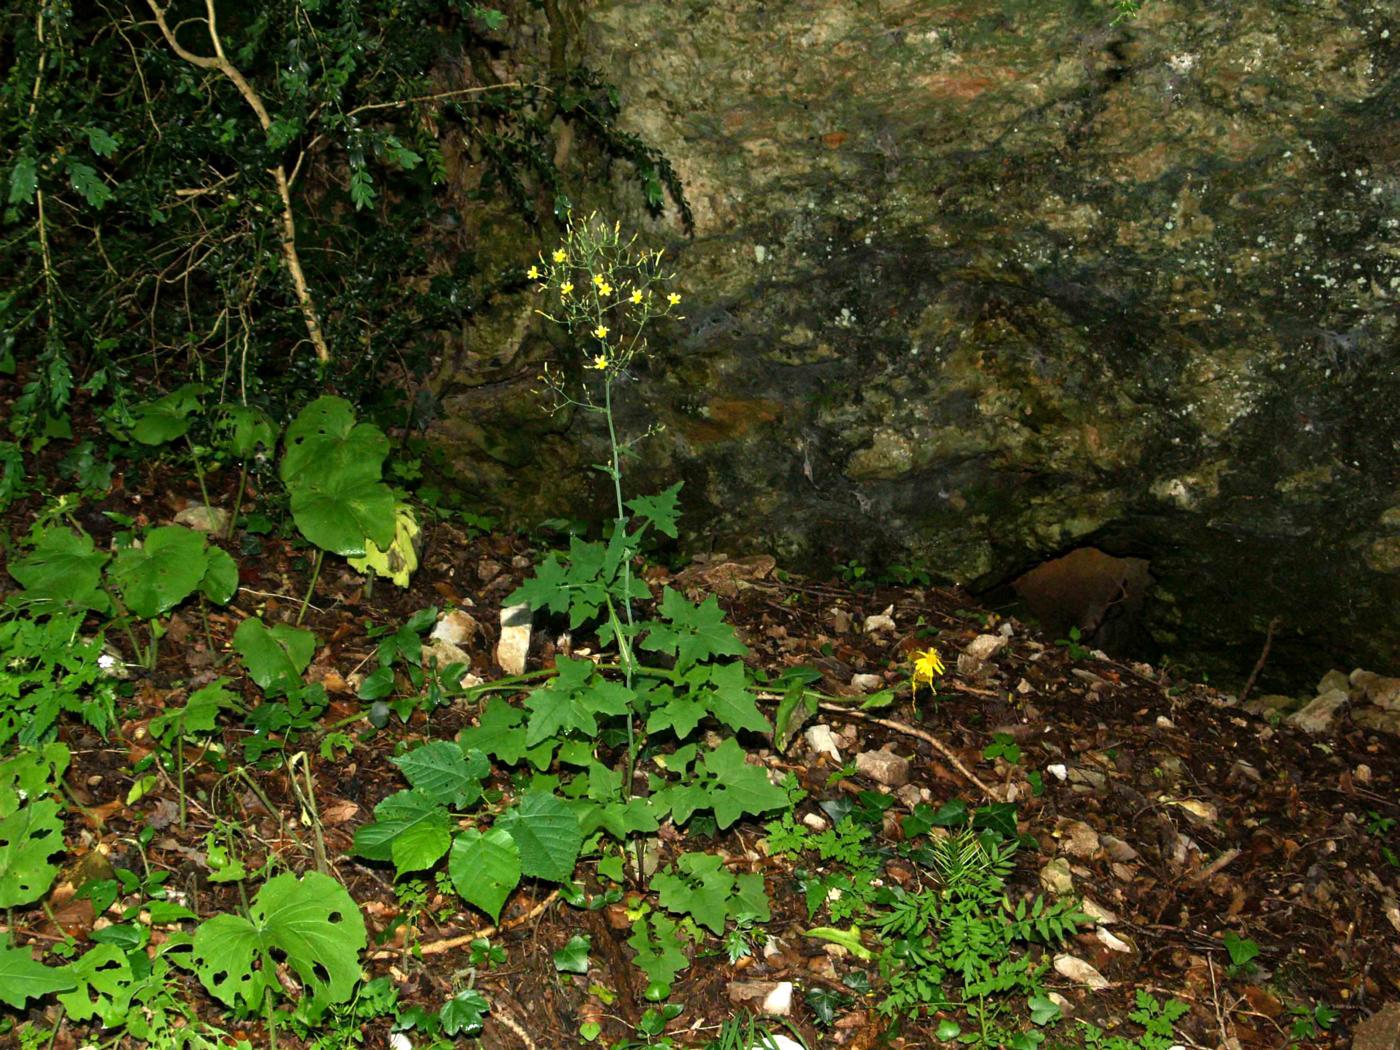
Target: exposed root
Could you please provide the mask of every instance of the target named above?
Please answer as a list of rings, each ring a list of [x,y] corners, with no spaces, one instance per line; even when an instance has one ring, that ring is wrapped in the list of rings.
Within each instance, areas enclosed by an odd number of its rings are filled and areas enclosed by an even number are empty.
[[[529,912],[501,924],[483,927],[468,933],[419,945],[418,952],[425,956],[440,954],[470,945],[475,940],[492,936],[519,927],[539,917],[559,897],[559,890],[554,890],[533,907]],[[370,954],[370,959],[383,959],[394,958],[402,954],[401,949],[385,948]]]

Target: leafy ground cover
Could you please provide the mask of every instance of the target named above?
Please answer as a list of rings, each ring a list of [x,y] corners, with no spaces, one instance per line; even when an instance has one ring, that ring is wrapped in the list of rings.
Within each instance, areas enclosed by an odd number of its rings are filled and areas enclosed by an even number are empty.
[[[677,571],[637,562],[648,591],[678,608],[722,610],[747,652],[742,659],[762,719],[806,689],[831,698],[811,713],[805,693],[787,704],[789,746],[780,752],[768,733],[745,726],[707,750],[723,724],[705,711],[698,742],[719,784],[753,776],[754,791],[784,792],[771,810],[733,813],[714,807],[641,834],[643,883],[631,855],[586,847],[575,813],[528,776],[561,776],[557,755],[541,767],[515,713],[531,711],[529,683],[453,699],[420,663],[424,635],[451,607],[467,612],[481,630],[462,645],[472,673],[487,684],[506,677],[494,660],[500,606],[531,576],[541,544],[510,534],[481,534],[456,519],[430,526],[409,590],[366,588],[346,562],[327,562],[300,628],[294,626],[316,556],[293,528],[262,536],[239,531],[239,587],[225,606],[193,602],[163,614],[154,668],[131,667],[130,678],[97,677],[100,647],[9,649],[7,711],[41,708],[45,682],[92,699],[42,731],[26,712],[12,730],[1,782],[5,1021],[18,1045],[414,1045],[474,1037],[484,1046],[748,1045],[765,1030],[809,1045],[1343,1046],[1353,1023],[1397,990],[1394,748],[1360,727],[1320,741],[1243,714],[1215,691],[1040,639],[960,594],[927,586],[824,582],[784,575],[765,560],[708,561]],[[156,470],[146,491],[122,488],[82,510],[97,551],[125,528],[161,528],[199,494],[190,476]],[[570,675],[592,673],[599,640],[563,621],[536,630],[528,668],[560,669],[551,689],[567,695]],[[908,687],[918,654],[936,646],[951,666],[914,698]],[[787,1026],[746,1027],[746,1011],[779,1010],[791,981]],[[462,814],[483,805],[498,816],[464,828]],[[68,641],[80,631],[59,617],[45,622]],[[888,749],[908,767],[856,756]],[[675,741],[639,759],[653,769]]]

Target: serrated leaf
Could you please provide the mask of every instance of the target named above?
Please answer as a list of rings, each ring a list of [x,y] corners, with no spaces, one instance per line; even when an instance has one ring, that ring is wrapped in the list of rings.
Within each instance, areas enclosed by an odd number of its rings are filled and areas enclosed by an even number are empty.
[[[712,688],[706,697],[706,701],[717,720],[735,731],[747,730],[762,733],[768,732],[771,727],[758,709],[756,696],[747,688],[746,672],[743,663],[737,661],[713,666],[708,669],[708,680]]]
[[[771,782],[763,769],[746,763],[744,752],[733,738],[727,738],[702,759],[706,773],[713,779],[706,791],[707,800],[714,812],[720,830],[726,829],[744,814],[756,815],[785,807],[787,803],[786,793]]]
[[[280,992],[276,971],[279,955],[303,983],[303,1000],[315,1008],[348,1000],[360,979],[359,953],[367,946],[364,921],[355,902],[337,881],[315,871],[299,877],[289,873],[273,877],[263,886],[248,909],[248,918],[222,913],[202,924],[195,933],[191,961],[203,986],[226,1006],[260,1007],[265,987]]]
[[[738,639],[732,627],[727,623],[715,597],[711,595],[699,606],[692,606],[681,594],[666,586],[658,609],[668,622],[650,624],[647,636],[641,643],[641,648],[673,654],[676,658],[676,671],[683,673],[696,663],[717,656],[743,656],[749,651]]]
[[[488,700],[479,720],[479,726],[466,728],[458,734],[458,744],[464,750],[476,750],[495,757],[505,764],[512,766],[518,764],[526,749],[526,734],[523,724],[524,712],[496,696]]]
[[[723,867],[723,860],[714,854],[690,853],[681,856],[676,865],[677,871],[657,874],[651,881],[652,888],[657,891],[660,904],[668,910],[680,914],[688,914],[700,925],[718,935],[723,933],[729,902],[736,878]]]
[[[652,984],[669,987],[674,981],[677,974],[688,967],[689,961],[684,950],[685,941],[675,921],[662,914],[654,914],[636,922],[632,933],[627,942],[637,953],[636,964]]]
[[[53,883],[59,869],[49,859],[64,850],[59,804],[51,799],[42,799],[21,807],[0,822],[0,908],[9,908],[32,903],[42,897]]]
[[[413,787],[420,789],[442,803],[459,809],[471,805],[481,796],[481,782],[490,772],[490,763],[482,752],[474,751],[464,754],[462,747],[447,741],[433,741],[393,760]]]
[[[454,886],[463,898],[481,910],[497,923],[503,905],[518,884],[522,875],[519,849],[511,835],[501,828],[493,828],[484,834],[475,829],[468,829],[460,833],[452,843],[448,864],[448,870]]]
[[[100,157],[107,157],[116,151],[120,144],[118,139],[101,127],[91,126],[85,129],[89,147],[93,153]]]
[[[28,1000],[73,988],[77,982],[68,972],[67,967],[51,968],[35,962],[28,948],[5,947],[0,949],[0,1001],[17,1010],[22,1009]]]
[[[424,791],[414,789],[398,792],[381,801],[375,808],[375,822],[357,829],[351,851],[368,859],[394,862],[398,876],[407,871],[423,870],[432,866],[447,852],[451,843],[451,822],[448,812],[438,800]]]
[[[260,620],[250,618],[241,622],[232,639],[233,648],[244,658],[249,674],[260,688],[266,691],[275,685],[283,689],[299,683],[302,673],[309,664],[315,651],[316,637],[311,631],[282,624],[269,627]]]
[[[229,679],[219,678],[191,694],[184,706],[164,713],[151,719],[147,727],[148,733],[157,740],[164,741],[169,733],[186,734],[212,731],[216,726],[217,715],[223,709],[238,709],[241,705],[240,698],[228,689]]]
[[[65,607],[73,607],[104,612],[110,608],[110,602],[99,586],[102,570],[108,560],[108,554],[95,550],[91,537],[77,534],[66,528],[54,526],[44,529],[32,551],[26,557],[9,561],[8,571],[25,589],[26,598],[43,602],[53,602]]]
[[[676,524],[679,514],[678,505],[678,494],[684,482],[678,482],[657,495],[637,497],[627,501],[626,506],[639,516],[650,522],[656,529],[672,539],[678,538],[678,530]]]
[[[526,603],[532,611],[546,610],[560,615],[569,609],[568,573],[556,556],[550,554],[537,565],[533,576],[525,581],[505,599],[505,606]]]
[[[114,197],[114,193],[97,171],[90,166],[74,160],[70,157],[66,165],[70,183],[75,191],[79,193],[89,205],[99,210]]]
[[[457,994],[442,1007],[438,1014],[443,1033],[449,1036],[464,1036],[468,1037],[478,1034],[484,1026],[484,1016],[490,1009],[490,1003],[475,989],[467,989]]]
[[[1061,1015],[1061,1009],[1057,1004],[1042,993],[1036,992],[1028,997],[1027,1002],[1032,1022],[1038,1026],[1044,1026],[1058,1020]]]
[[[29,203],[34,200],[37,189],[37,165],[33,154],[22,153],[16,159],[10,173],[8,199],[9,204]]]
[[[131,435],[139,443],[150,446],[160,445],[185,435],[191,425],[192,417],[200,408],[200,399],[207,390],[202,384],[189,383],[156,400],[135,407],[132,411],[134,422],[131,428]]]
[[[573,810],[565,801],[553,795],[540,792],[526,794],[517,804],[498,818],[495,826],[507,832],[514,840],[519,850],[522,874],[555,882],[564,882],[572,876],[583,841],[583,834]]]
[[[161,526],[148,532],[141,547],[128,548],[119,552],[112,567],[110,575],[128,609],[142,619],[152,619],[172,609],[198,589],[209,567],[204,538],[198,533],[182,526]]]

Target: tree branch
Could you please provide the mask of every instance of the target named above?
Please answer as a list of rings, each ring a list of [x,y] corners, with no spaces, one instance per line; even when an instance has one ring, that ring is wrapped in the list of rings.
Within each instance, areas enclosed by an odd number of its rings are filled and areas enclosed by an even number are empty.
[[[217,28],[214,0],[205,0],[207,30],[215,53],[213,57],[196,54],[180,44],[166,18],[166,10],[154,0],[146,0],[157,25],[174,53],[183,60],[197,68],[215,70],[231,82],[253,111],[264,133],[271,127],[272,121],[265,104],[251,84],[226,56]],[[282,206],[282,230],[281,247],[296,299],[301,310],[310,340],[320,361],[324,363],[330,360],[330,353],[300,259],[296,241],[296,227],[288,176],[284,165],[280,162],[270,169]]]

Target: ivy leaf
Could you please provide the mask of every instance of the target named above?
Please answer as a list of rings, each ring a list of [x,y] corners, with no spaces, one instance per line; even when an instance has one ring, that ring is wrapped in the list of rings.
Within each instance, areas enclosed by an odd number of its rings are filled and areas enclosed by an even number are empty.
[[[458,745],[464,750],[476,750],[495,757],[505,764],[511,766],[518,764],[526,749],[526,733],[523,724],[524,712],[496,696],[488,700],[479,720],[479,726],[466,728],[460,732],[457,739]]]
[[[0,1001],[15,1009],[22,1009],[26,1001],[75,987],[76,981],[69,973],[67,967],[51,968],[34,961],[28,948],[5,947],[0,949]]]
[[[689,960],[684,950],[685,940],[676,922],[661,913],[636,921],[632,934],[627,942],[637,953],[636,964],[652,984],[669,988],[677,974],[688,967]]]
[[[459,809],[470,805],[481,797],[481,781],[490,773],[490,765],[485,755],[477,750],[464,755],[462,748],[448,741],[433,741],[391,761],[401,769],[411,786],[420,789],[445,804]]]
[[[316,638],[311,631],[282,624],[267,626],[260,620],[250,618],[241,622],[232,639],[233,648],[244,658],[249,674],[260,688],[266,691],[275,686],[283,691],[299,681],[315,652]]]
[[[315,1008],[348,1000],[360,979],[359,953],[366,947],[365,924],[356,903],[336,880],[313,871],[300,878],[289,873],[273,877],[262,887],[248,910],[248,917],[222,913],[200,925],[193,939],[192,966],[205,988],[226,1006],[254,1009],[262,1005],[264,989],[281,991],[276,972],[279,956],[303,983],[303,1001]]]
[[[357,855],[373,860],[394,862],[397,876],[404,872],[429,868],[447,852],[451,843],[451,821],[447,811],[436,798],[418,788],[398,792],[381,801],[375,808],[375,822],[357,829],[351,850]]]
[[[626,506],[639,516],[650,522],[656,529],[672,539],[679,538],[676,523],[679,513],[677,504],[679,492],[684,482],[678,482],[661,493],[650,496],[637,497],[627,501]]]
[[[453,1036],[461,1035],[469,1037],[478,1034],[484,1026],[484,1016],[490,1009],[490,1003],[475,989],[468,989],[457,994],[442,1007],[438,1015],[444,1035]]]
[[[186,434],[191,424],[193,415],[200,409],[200,398],[208,389],[200,383],[189,383],[158,399],[135,407],[131,412],[135,421],[131,428],[131,436],[139,443],[149,446],[156,446],[169,442]]]
[[[204,538],[198,533],[182,526],[161,526],[148,532],[141,547],[130,547],[119,552],[111,569],[111,576],[129,610],[143,619],[153,619],[172,609],[199,588],[209,568]]]
[[[699,606],[692,606],[678,591],[665,587],[659,610],[669,623],[653,623],[641,645],[645,649],[673,654],[676,658],[676,671],[683,673],[697,662],[716,656],[743,656],[749,651],[738,639],[732,627],[724,621],[724,615],[715,596],[711,595]]]
[[[193,693],[182,708],[170,710],[151,719],[147,728],[148,733],[157,740],[168,743],[167,736],[173,733],[182,735],[212,731],[215,727],[218,713],[225,709],[238,709],[241,705],[237,696],[228,690],[229,678],[219,678]]]
[[[119,1024],[124,1017],[131,997],[136,989],[133,985],[131,967],[125,951],[114,944],[98,944],[66,968],[76,981],[76,987],[57,997],[71,1020],[80,1022],[99,1017],[104,1026]]]
[[[71,159],[66,162],[70,183],[73,189],[83,197],[89,206],[100,209],[115,196],[113,192],[93,167]]]
[[[584,934],[574,934],[562,949],[552,952],[553,963],[557,972],[580,974],[587,974],[589,967],[589,952],[591,948],[591,938]]]
[[[13,204],[33,202],[37,189],[37,164],[33,155],[24,153],[18,156],[10,173],[8,203]]]
[[[763,768],[747,764],[745,754],[732,737],[726,739],[701,760],[705,771],[713,779],[706,792],[707,800],[714,811],[717,824],[721,830],[728,828],[741,816],[746,814],[755,815],[782,808],[787,804],[787,797],[783,789],[771,783]]]
[[[58,818],[59,804],[51,799],[42,799],[23,806],[0,822],[0,909],[33,903],[46,893],[57,874],[58,868],[49,861],[52,856],[63,851],[62,823]]]
[[[25,598],[103,612],[110,608],[110,602],[99,586],[102,570],[108,560],[108,554],[95,550],[92,539],[86,535],[79,535],[64,527],[51,527],[43,529],[33,550],[23,558],[9,561],[8,571],[25,589]]]
[[[573,810],[565,801],[551,794],[532,792],[524,796],[517,805],[500,816],[494,826],[507,832],[514,840],[519,850],[522,874],[562,883],[571,877],[583,842],[583,834]]]
[[[484,834],[475,829],[468,829],[460,833],[452,843],[448,864],[448,872],[457,891],[463,898],[490,916],[493,923],[498,922],[501,909],[509,895],[519,883],[522,874],[519,848],[510,834],[499,828],[494,828]]]

